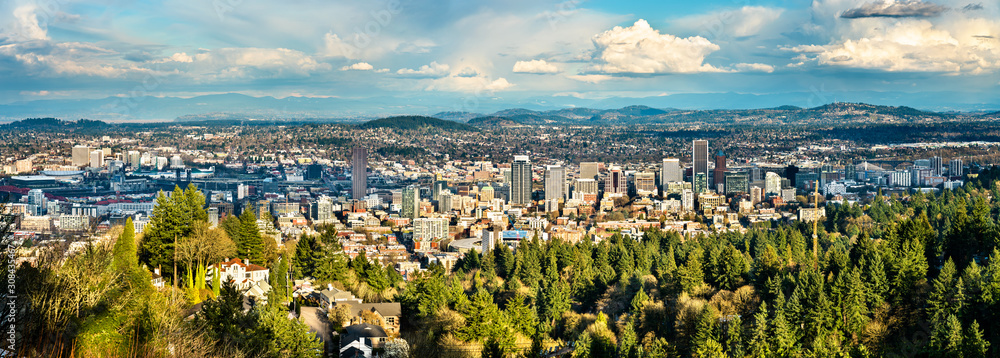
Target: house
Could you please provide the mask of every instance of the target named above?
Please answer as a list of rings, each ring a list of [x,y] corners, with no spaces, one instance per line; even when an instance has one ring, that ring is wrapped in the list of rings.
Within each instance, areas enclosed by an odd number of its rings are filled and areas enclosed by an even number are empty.
[[[268,298],[268,294],[271,288],[267,281],[255,281],[250,284],[250,288],[245,291],[244,295],[252,299],[254,303],[266,304]]]
[[[372,350],[381,348],[388,340],[388,336],[384,330],[378,326],[370,324],[358,324],[345,327],[345,331],[341,336],[340,358],[351,358],[362,357],[369,358],[373,357]]]
[[[163,288],[165,284],[163,278],[161,274],[161,270],[158,268],[154,268],[153,272],[151,276],[151,284],[155,287],[159,289],[159,288]]]
[[[391,334],[398,334],[400,326],[401,306],[399,302],[383,303],[369,303],[343,302],[336,305],[345,305],[349,314],[349,320],[345,322],[345,326],[362,324],[372,324],[380,327],[385,331]]]
[[[344,303],[354,303],[358,304],[362,303],[362,300],[355,297],[351,292],[335,288],[331,285],[328,285],[328,289],[320,291],[319,299],[322,307],[326,309],[331,309],[334,305]]]
[[[221,274],[221,281],[224,282],[228,281],[234,283],[239,290],[249,290],[254,282],[267,282],[269,278],[269,269],[258,265],[253,264],[247,259],[243,259],[235,258],[231,260],[227,258],[224,262],[214,265],[213,268],[217,268]],[[210,274],[215,270],[209,270]]]

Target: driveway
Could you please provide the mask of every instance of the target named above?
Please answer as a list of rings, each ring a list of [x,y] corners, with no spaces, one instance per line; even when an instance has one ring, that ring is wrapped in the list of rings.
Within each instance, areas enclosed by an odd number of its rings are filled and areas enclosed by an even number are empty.
[[[330,327],[325,311],[320,309],[317,307],[307,307],[303,306],[300,311],[303,320],[310,328],[310,332],[316,334],[324,342],[328,352],[339,352],[339,341],[335,341],[332,337]]]

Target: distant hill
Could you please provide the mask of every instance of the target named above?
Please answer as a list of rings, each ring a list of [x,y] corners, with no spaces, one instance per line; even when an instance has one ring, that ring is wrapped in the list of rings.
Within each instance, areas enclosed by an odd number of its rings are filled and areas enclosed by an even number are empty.
[[[58,127],[74,129],[83,129],[107,126],[108,124],[102,121],[98,121],[85,119],[81,119],[77,121],[66,121],[55,118],[29,118],[9,123],[3,126],[10,129],[21,128],[31,128],[50,127],[48,128]]]
[[[394,116],[370,121],[359,124],[358,127],[364,129],[385,128],[405,130],[420,129],[418,128],[430,127],[450,130],[467,131],[477,131],[477,128],[467,124],[430,117],[422,116]]]
[[[433,118],[437,118],[446,120],[465,123],[474,118],[480,117],[484,115],[480,113],[466,112],[459,112],[451,111],[449,112],[440,112],[432,115]]]

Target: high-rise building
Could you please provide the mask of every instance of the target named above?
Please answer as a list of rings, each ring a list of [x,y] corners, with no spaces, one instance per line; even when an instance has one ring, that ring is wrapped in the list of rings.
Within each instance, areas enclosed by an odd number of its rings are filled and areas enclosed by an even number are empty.
[[[75,166],[84,166],[89,164],[91,149],[87,146],[77,145],[72,148],[72,164]]]
[[[949,161],[949,175],[953,177],[959,177],[964,175],[964,163],[962,159],[953,159]]]
[[[479,200],[483,202],[491,202],[495,197],[495,189],[489,184],[488,184],[481,189],[480,188],[479,195]]]
[[[724,190],[725,194],[732,194],[747,193],[749,190],[749,182],[747,173],[741,172],[726,172],[723,174],[724,178]]]
[[[683,189],[681,195],[682,207],[685,212],[694,211],[694,200],[695,196],[693,191],[689,189]]]
[[[413,219],[418,218],[420,213],[419,206],[420,200],[418,187],[414,185],[410,185],[403,189],[402,194],[402,200],[401,217]]]
[[[418,218],[413,220],[413,240],[426,240],[446,238],[448,235],[449,218]]]
[[[941,157],[936,156],[931,158],[930,159],[930,165],[932,172],[933,176],[943,176],[943,163]]]
[[[561,166],[556,165],[554,166],[548,166],[547,165],[544,178],[545,194],[545,200],[553,200],[564,199],[566,195],[564,191],[566,181],[565,168]]]
[[[713,175],[712,186],[714,188],[718,188],[719,184],[725,184],[725,174],[727,170],[726,163],[726,157],[723,151],[719,150],[715,156],[715,166]]]
[[[750,189],[751,204],[755,205],[758,203],[762,202],[763,198],[763,189],[757,186],[755,186]]]
[[[367,194],[367,170],[368,166],[367,157],[367,149],[362,147],[354,147],[352,154],[352,199],[361,199]]]
[[[627,181],[624,172],[618,167],[611,167],[605,179],[605,184],[604,188],[605,196],[622,196],[627,194]]]
[[[663,192],[666,192],[667,183],[674,182],[679,182],[683,181],[683,174],[679,159],[673,158],[664,158],[662,162],[661,177],[661,188]]]
[[[591,178],[596,180],[599,173],[600,163],[594,162],[584,162],[580,164],[580,178],[587,179],[591,179]]]
[[[759,166],[755,165],[750,168],[749,179],[752,182],[761,181],[764,179],[763,176],[763,172]]]
[[[799,171],[798,167],[794,165],[787,165],[785,172],[785,176],[789,181],[791,186],[797,187],[798,181],[797,175]]]
[[[708,177],[707,173],[700,172],[693,175],[693,185],[694,192],[698,194],[706,192],[710,189],[708,185]]]
[[[709,174],[709,170],[708,165],[709,161],[708,142],[707,140],[694,140],[692,146],[692,182],[696,193],[700,193],[698,185],[694,181],[698,174],[701,173],[705,175],[706,179]],[[705,187],[707,189],[707,181]]]
[[[306,171],[305,180],[318,180],[322,179],[323,168],[320,164],[315,163],[308,165]]]
[[[655,178],[655,172],[640,172],[634,174],[634,184],[636,195],[643,196],[655,195],[656,191]]]
[[[127,164],[131,169],[136,170],[140,168],[142,159],[141,152],[137,151],[127,151]]]
[[[532,171],[530,159],[527,155],[514,156],[514,159],[511,168],[510,203],[514,205],[519,205],[526,206],[531,204],[532,186]]]
[[[104,154],[103,150],[93,150],[90,154],[90,167],[97,168],[102,168],[104,165]]]
[[[437,180],[433,183],[432,190],[432,200],[437,201],[439,200],[440,193],[448,188],[448,184],[447,181],[441,180]]]
[[[764,195],[768,197],[780,195],[781,187],[781,177],[777,173],[771,172],[767,172],[765,175],[765,182]]]
[[[581,200],[588,203],[596,202],[599,190],[597,181],[590,178],[580,178],[575,181],[573,193],[573,198]]]

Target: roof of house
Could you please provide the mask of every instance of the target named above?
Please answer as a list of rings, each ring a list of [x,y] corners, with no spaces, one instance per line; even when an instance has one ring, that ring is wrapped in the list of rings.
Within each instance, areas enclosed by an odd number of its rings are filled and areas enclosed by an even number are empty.
[[[248,264],[244,263],[244,260],[237,258],[232,259],[215,265],[224,271],[227,266],[237,265],[243,267],[245,271],[251,272],[252,271],[269,270],[266,268],[252,263]],[[250,262],[247,259],[246,262]]]
[[[397,302],[383,303],[353,303],[347,302],[342,304],[349,306],[349,311],[352,316],[360,316],[360,313],[365,310],[373,312],[378,312],[382,317],[393,316],[397,317],[401,316],[401,304]]]

